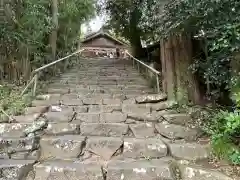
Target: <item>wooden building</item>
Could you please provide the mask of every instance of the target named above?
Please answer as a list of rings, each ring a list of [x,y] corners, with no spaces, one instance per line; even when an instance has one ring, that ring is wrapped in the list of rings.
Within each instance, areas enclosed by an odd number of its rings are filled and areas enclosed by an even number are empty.
[[[116,57],[116,49],[119,49],[120,53],[120,57],[122,57],[124,56],[124,52],[127,48],[128,50],[128,45],[121,41],[113,37],[109,34],[105,32],[102,30],[98,31],[98,32],[90,34],[85,37],[81,43],[81,48],[83,48],[85,49],[82,54],[87,57]]]

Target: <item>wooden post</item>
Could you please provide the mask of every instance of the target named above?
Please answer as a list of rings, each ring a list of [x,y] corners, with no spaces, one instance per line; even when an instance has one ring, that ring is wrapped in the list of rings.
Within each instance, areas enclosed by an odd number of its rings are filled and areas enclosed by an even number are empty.
[[[33,98],[36,94],[37,85],[38,79],[38,75],[37,73],[34,77],[34,81],[33,92],[32,96],[33,94]]]
[[[165,58],[166,74],[164,78],[165,78],[167,94],[168,95],[168,99],[171,100],[175,101],[176,100],[176,96],[175,91],[176,93],[175,84],[176,86],[175,77],[175,67],[174,58],[172,50],[172,44],[171,37],[169,37],[165,45]]]
[[[160,41],[161,56],[161,60],[162,72],[162,88],[164,93],[167,93],[166,74],[166,65],[165,60],[166,62],[165,47],[165,43],[163,39]]]
[[[58,25],[58,0],[52,0],[52,21],[54,28],[53,26],[52,32],[50,36],[50,42],[52,54],[53,62],[56,58],[57,44]]]
[[[160,93],[160,87],[159,80],[159,76],[160,75],[156,74],[156,78],[157,88],[157,92]]]

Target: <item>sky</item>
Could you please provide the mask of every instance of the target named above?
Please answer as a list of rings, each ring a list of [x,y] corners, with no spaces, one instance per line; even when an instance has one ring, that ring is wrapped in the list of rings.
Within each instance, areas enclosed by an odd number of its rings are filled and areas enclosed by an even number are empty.
[[[98,16],[97,17],[91,20],[90,22],[90,26],[93,32],[95,32],[99,30],[103,25],[105,21],[104,22],[104,17]],[[82,32],[85,34],[87,32],[87,28],[86,24],[83,24],[82,28]]]

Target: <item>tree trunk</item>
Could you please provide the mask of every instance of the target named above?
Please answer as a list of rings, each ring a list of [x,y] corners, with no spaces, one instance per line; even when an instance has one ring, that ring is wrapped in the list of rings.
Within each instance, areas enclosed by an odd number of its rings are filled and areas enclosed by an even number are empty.
[[[182,104],[188,103],[190,101],[196,104],[200,104],[200,93],[199,89],[198,84],[194,75],[189,68],[192,63],[192,47],[191,36],[170,36],[166,41],[164,40],[161,41],[161,54],[163,81],[163,89],[167,94],[169,100],[174,100]]]
[[[161,58],[162,74],[162,88],[164,93],[167,93],[167,84],[165,76],[166,76],[166,70],[165,55],[165,45],[164,40],[161,40],[160,43],[161,54]]]
[[[168,98],[171,101],[175,101],[176,99],[176,93],[175,85],[176,87],[175,70],[175,66],[173,52],[171,38],[168,38],[165,45],[165,56],[167,56],[163,59],[165,59],[165,62],[166,70],[164,78],[165,76],[166,87]]]
[[[130,19],[129,30],[130,31],[129,35],[130,43],[132,47],[133,55],[138,58],[142,56],[143,54],[141,42],[141,33],[139,28],[138,27],[139,22],[141,17],[141,13],[138,8],[135,8],[131,13]]]
[[[56,59],[57,43],[58,26],[58,0],[52,0],[52,19],[53,27],[52,32],[50,36],[50,41],[51,49],[52,59],[54,60]]]

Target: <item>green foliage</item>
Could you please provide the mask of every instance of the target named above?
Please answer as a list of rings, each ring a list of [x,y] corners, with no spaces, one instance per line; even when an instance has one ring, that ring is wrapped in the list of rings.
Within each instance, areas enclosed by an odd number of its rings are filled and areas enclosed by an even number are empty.
[[[195,62],[192,67],[195,73],[197,70],[204,78],[206,83],[208,83],[217,90],[224,86],[227,89],[229,89],[229,83],[231,79],[230,73],[230,62],[232,59],[233,52],[239,51],[240,43],[240,1],[234,0],[172,0],[165,8],[164,15],[158,21],[159,28],[157,30],[163,37],[173,34],[190,33],[202,43],[202,50],[205,54],[204,58],[197,56]]]
[[[59,27],[54,27],[52,12],[52,1],[48,0],[26,0],[20,1],[4,2],[4,7],[7,13],[7,20],[0,24],[0,36],[1,42],[0,51],[5,57],[4,62],[0,62],[1,73],[10,74],[11,77],[11,70],[2,68],[8,65],[12,66],[12,63],[19,62],[18,65],[25,60],[29,61],[30,67],[27,67],[30,73],[33,69],[41,66],[52,61],[50,40],[49,40],[53,30],[57,29],[57,57],[61,57],[73,51],[77,48],[78,39],[80,31],[80,25],[90,18],[95,15],[95,0],[58,0],[58,21]],[[53,69],[49,69],[49,71],[54,71],[54,67]],[[24,69],[22,72],[17,72],[24,74]],[[19,69],[23,68],[18,66]]]
[[[162,6],[156,6],[159,4],[159,0],[121,0],[123,1],[115,0],[104,0],[100,5],[101,12],[104,12],[108,17],[108,28],[116,33],[117,36],[121,36],[126,39],[130,42],[133,48],[141,48],[141,40],[151,41],[156,39],[156,35],[153,30],[157,27],[156,20],[159,16],[158,12],[159,14],[160,10],[161,12]],[[165,4],[166,0],[160,2],[163,4]],[[138,52],[139,54],[142,52]]]
[[[20,88],[13,85],[5,84],[0,86],[0,107],[7,115],[12,116],[19,115],[23,113],[25,108],[28,106],[31,99],[29,95],[22,97],[20,95],[21,90]],[[6,114],[5,114],[2,112],[0,112],[0,122],[8,120],[7,119]]]
[[[95,0],[59,0],[59,25],[58,46],[58,52],[61,57],[64,53],[73,51],[74,48],[76,48],[76,44],[79,39],[80,35],[80,25],[88,20],[95,15]]]
[[[236,103],[236,108],[233,112],[225,111],[222,110],[218,113],[206,124],[205,125],[205,130],[211,135],[213,151],[218,157],[222,159],[226,159],[235,164],[240,164],[240,138],[239,140],[240,134],[240,108],[239,110],[240,104],[240,97],[239,95],[234,97],[234,99]],[[236,93],[239,94],[239,91]]]

